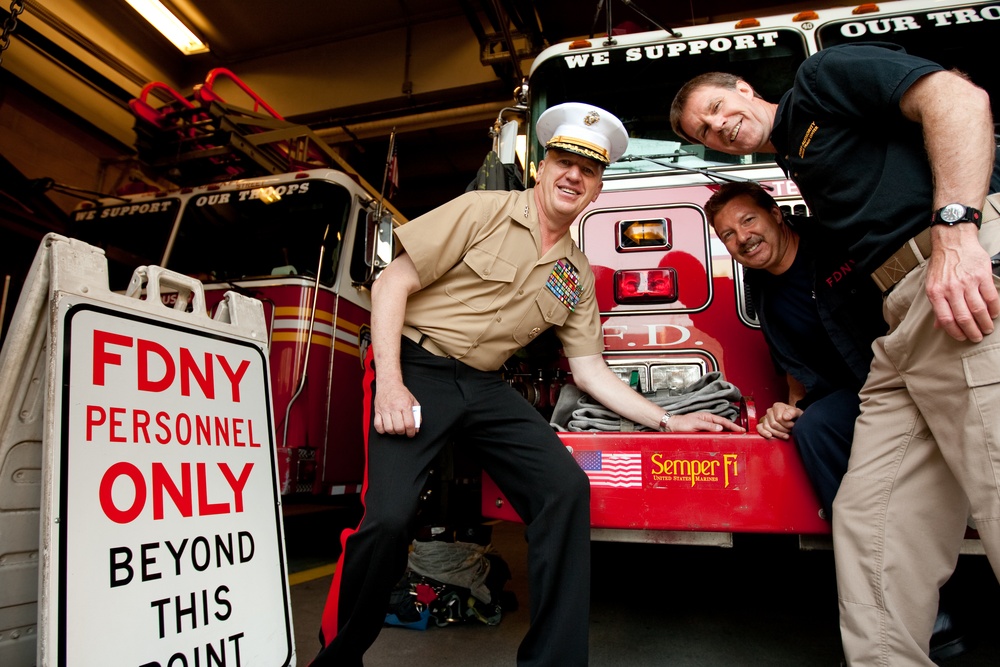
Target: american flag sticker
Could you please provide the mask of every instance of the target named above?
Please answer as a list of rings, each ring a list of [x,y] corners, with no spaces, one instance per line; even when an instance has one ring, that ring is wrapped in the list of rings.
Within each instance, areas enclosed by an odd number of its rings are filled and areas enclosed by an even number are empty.
[[[590,479],[591,487],[637,488],[642,486],[642,465],[640,452],[579,451],[573,453],[574,458]]]

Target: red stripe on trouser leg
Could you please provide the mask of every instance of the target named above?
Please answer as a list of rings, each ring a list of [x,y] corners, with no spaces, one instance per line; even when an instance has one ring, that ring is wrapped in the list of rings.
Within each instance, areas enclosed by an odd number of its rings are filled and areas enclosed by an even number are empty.
[[[350,536],[356,532],[356,528],[350,528],[343,531],[340,538],[341,551],[325,605],[321,620],[320,638],[323,646],[328,645],[337,635],[339,625],[338,618],[339,595],[346,543]],[[363,420],[365,458],[366,462],[361,495],[362,509],[365,505],[364,501],[368,486],[368,454],[369,426],[371,422],[372,390],[375,379],[374,362],[372,348],[369,346],[365,362],[365,373],[363,383],[364,398],[363,403],[364,408]]]

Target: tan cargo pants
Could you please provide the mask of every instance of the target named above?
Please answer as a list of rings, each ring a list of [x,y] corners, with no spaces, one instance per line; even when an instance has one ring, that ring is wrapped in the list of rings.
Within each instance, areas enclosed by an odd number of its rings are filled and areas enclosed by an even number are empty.
[[[933,665],[927,654],[938,605],[938,590],[955,569],[970,509],[995,574],[1000,575],[1000,329],[979,343],[959,342],[933,326],[934,314],[924,291],[926,268],[925,261],[897,284],[885,299],[884,312],[891,333],[875,341],[871,372],[861,394],[862,408],[856,427],[849,467],[833,506],[833,531],[844,650],[850,666]],[[979,240],[991,255],[1000,251],[1000,220],[983,224]]]

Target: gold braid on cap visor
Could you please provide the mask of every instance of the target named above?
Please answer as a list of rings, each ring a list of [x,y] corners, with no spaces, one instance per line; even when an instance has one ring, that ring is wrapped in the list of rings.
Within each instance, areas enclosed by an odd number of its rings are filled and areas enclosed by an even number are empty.
[[[598,145],[575,138],[563,136],[558,136],[552,138],[546,145],[546,149],[553,148],[566,150],[578,153],[596,160],[606,165],[610,165],[609,153],[608,150]]]

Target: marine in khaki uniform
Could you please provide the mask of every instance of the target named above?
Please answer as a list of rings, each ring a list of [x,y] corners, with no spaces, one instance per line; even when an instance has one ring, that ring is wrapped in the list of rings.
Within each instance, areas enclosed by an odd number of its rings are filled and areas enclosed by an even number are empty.
[[[399,228],[395,234],[403,250],[375,282],[372,293],[372,344],[367,366],[367,464],[363,498],[365,514],[359,527],[342,535],[343,550],[323,616],[321,639],[324,645],[313,666],[356,667],[382,627],[389,593],[404,571],[418,498],[431,464],[448,440],[475,454],[527,525],[531,626],[518,651],[518,665],[587,666],[590,568],[589,481],[545,420],[495,372],[515,352],[545,330],[555,326],[576,384],[600,403],[640,424],[665,430],[743,431],[735,423],[707,412],[671,416],[620,381],[602,360],[603,343],[590,264],[568,234],[572,222],[601,192],[604,167],[623,155],[629,139],[622,123],[609,112],[589,105],[570,103],[554,107],[540,116],[536,130],[547,151],[538,168],[535,188],[522,192],[470,192]],[[420,406],[421,420],[415,420],[415,406]]]

